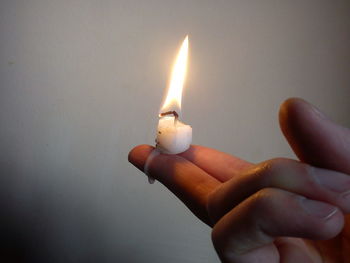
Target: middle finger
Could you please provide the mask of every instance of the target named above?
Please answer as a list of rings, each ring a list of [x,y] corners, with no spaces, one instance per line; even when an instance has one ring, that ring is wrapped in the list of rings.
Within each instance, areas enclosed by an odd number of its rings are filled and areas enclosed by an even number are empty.
[[[350,213],[350,177],[341,173],[329,170],[314,167],[297,161],[286,159],[273,159],[252,167],[218,187],[215,191],[211,193],[208,199],[208,212],[211,219],[215,222],[229,211],[251,195],[264,188],[271,187],[278,188],[299,194],[311,199],[327,202],[337,206],[342,209],[344,213]]]

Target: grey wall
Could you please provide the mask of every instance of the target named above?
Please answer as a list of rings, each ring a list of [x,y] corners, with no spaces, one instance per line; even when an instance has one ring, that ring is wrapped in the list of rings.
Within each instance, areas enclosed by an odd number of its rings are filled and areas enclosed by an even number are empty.
[[[195,219],[181,203],[159,184],[148,185],[144,176],[127,162],[127,154],[130,148],[139,143],[153,143],[157,115],[176,50],[186,34],[190,36],[190,60],[188,80],[183,100],[183,118],[194,128],[194,143],[217,148],[254,162],[278,156],[294,157],[278,129],[277,115],[279,104],[287,97],[298,96],[309,100],[325,110],[327,114],[344,125],[350,126],[349,112],[350,108],[350,1],[272,1],[160,1],[96,1],[90,0],[66,1],[25,1],[3,0],[0,4],[0,160],[1,168],[0,189],[1,219],[2,243],[10,247],[16,246],[21,253],[28,253],[38,262],[218,262],[210,241],[210,229]]]

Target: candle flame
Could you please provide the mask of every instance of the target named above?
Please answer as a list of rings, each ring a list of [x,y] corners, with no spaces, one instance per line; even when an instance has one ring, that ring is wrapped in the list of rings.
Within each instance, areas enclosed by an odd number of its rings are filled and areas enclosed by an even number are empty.
[[[188,52],[188,34],[184,40],[179,51],[172,69],[171,78],[170,83],[165,101],[161,109],[161,112],[169,111],[172,110],[181,109],[182,92],[186,75],[187,70]]]

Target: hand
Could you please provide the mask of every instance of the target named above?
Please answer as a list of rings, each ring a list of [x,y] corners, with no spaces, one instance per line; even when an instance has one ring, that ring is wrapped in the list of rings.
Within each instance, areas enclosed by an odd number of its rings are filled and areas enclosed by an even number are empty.
[[[343,215],[350,212],[350,194],[346,196],[346,192],[350,190],[350,170],[350,131],[337,125],[327,119],[316,109],[304,101],[297,99],[289,99],[282,105],[280,113],[280,122],[282,130],[294,151],[302,162],[286,159],[274,159],[256,165],[224,153],[201,146],[193,146],[187,151],[179,155],[158,155],[152,161],[149,168],[150,174],[162,183],[187,205],[196,216],[213,228],[212,237],[216,251],[223,262],[259,262],[263,263],[284,262],[328,262],[350,262],[350,217]],[[141,145],[133,149],[129,155],[129,160],[142,171],[149,154],[154,150],[152,146]]]

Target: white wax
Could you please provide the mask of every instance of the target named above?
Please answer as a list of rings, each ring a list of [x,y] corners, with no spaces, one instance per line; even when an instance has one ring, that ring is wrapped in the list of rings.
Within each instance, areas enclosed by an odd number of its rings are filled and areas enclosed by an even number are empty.
[[[158,125],[156,143],[157,143],[156,147],[160,152],[168,154],[177,154],[185,151],[189,148],[192,141],[192,129],[190,125],[187,125],[179,121],[180,120],[175,121],[175,117],[171,116],[160,117]]]

